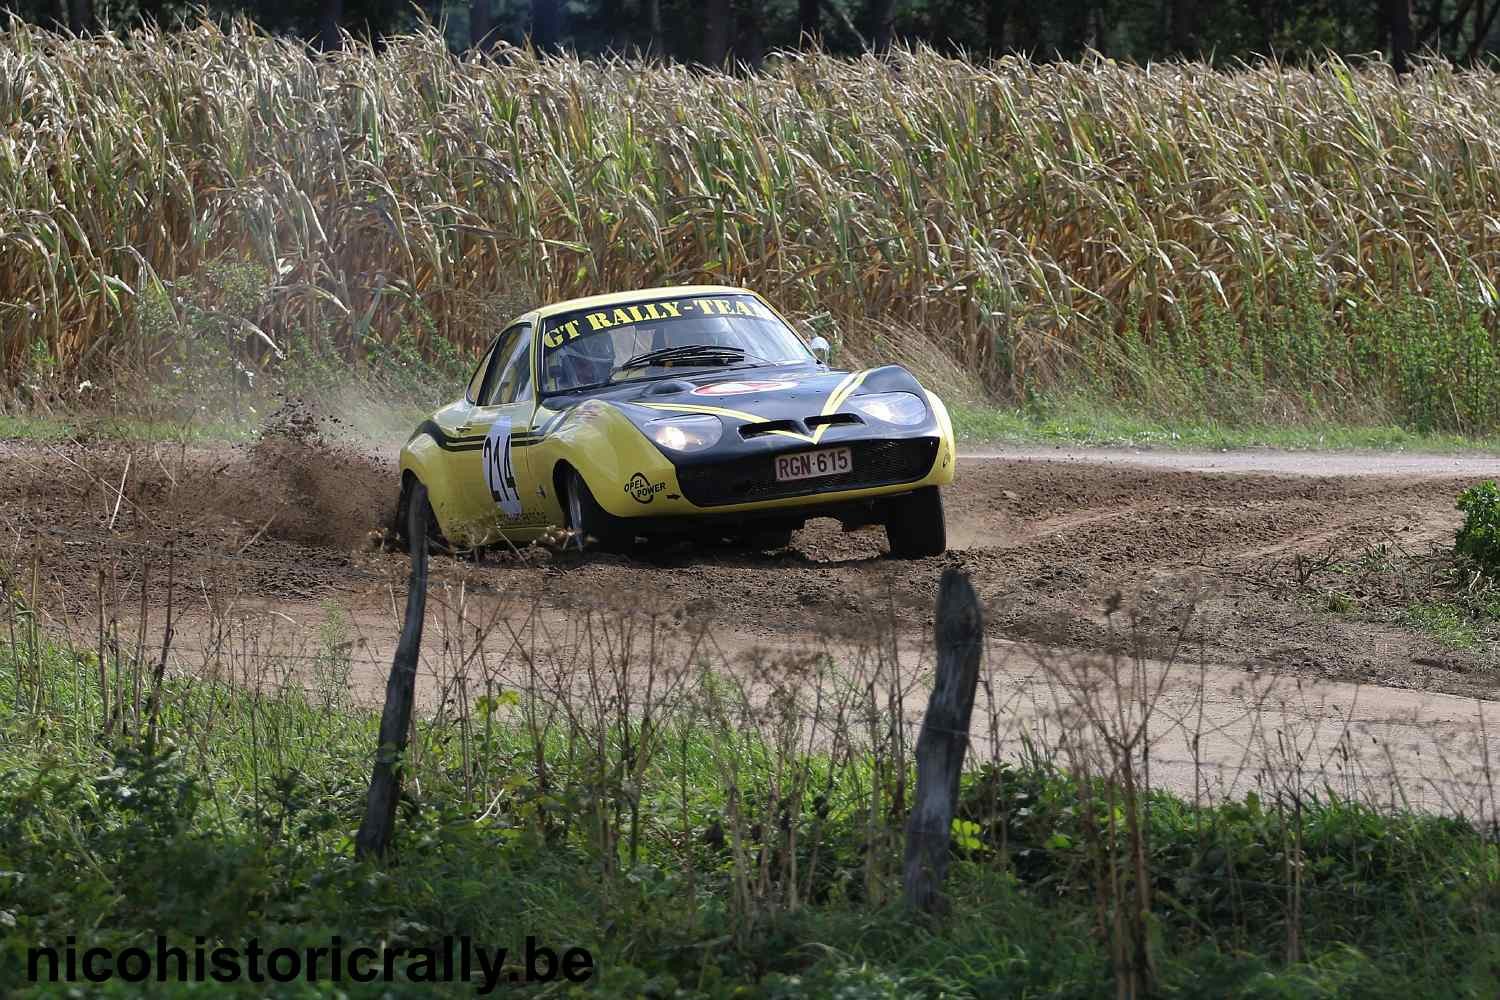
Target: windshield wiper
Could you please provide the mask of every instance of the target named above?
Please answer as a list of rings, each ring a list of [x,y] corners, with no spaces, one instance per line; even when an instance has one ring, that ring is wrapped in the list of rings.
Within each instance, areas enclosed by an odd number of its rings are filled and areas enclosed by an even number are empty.
[[[686,345],[648,352],[631,358],[613,367],[608,381],[573,386],[544,392],[548,396],[569,394],[606,387],[623,371],[676,363],[704,367],[742,367],[785,363],[772,361],[747,352],[743,348],[715,345]]]
[[[603,382],[597,382],[547,390],[543,389],[542,396],[549,396],[567,395],[585,391],[604,388],[608,387],[611,383],[607,381]]]
[[[705,365],[720,365],[736,363],[747,359],[747,353],[742,348],[714,345],[686,345],[647,352],[629,359],[614,367],[613,374],[634,369],[665,365],[675,362]]]

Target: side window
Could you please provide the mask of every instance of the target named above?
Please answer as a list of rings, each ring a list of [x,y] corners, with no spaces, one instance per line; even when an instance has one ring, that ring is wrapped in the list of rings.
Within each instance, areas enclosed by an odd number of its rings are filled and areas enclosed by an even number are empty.
[[[485,399],[485,405],[502,405],[531,399],[531,328],[528,324],[513,328],[520,333],[518,337],[501,345],[502,350],[497,353],[498,362],[496,368],[498,374]]]
[[[475,403],[483,406],[496,405],[493,399],[504,363],[514,352],[518,339],[526,339],[521,335],[529,329],[529,325],[519,324],[503,331],[496,340],[491,356],[491,361],[483,378],[483,382],[474,398]]]
[[[495,353],[493,343],[490,350],[486,352],[478,365],[467,386],[465,393],[466,400],[471,403],[476,403],[481,397],[482,384]]]

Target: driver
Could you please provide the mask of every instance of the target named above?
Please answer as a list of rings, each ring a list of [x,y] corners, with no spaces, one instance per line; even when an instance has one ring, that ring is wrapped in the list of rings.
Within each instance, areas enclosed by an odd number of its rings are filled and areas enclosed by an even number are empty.
[[[612,339],[608,334],[601,333],[571,341],[556,351],[557,387],[563,389],[606,382],[610,377],[615,361]]]
[[[562,390],[608,382],[617,362],[617,350],[625,358],[645,350],[652,351],[681,347],[698,346],[743,349],[742,340],[728,320],[722,317],[703,317],[667,322],[653,328],[639,326],[621,327],[572,340],[553,351],[548,367],[556,387]]]

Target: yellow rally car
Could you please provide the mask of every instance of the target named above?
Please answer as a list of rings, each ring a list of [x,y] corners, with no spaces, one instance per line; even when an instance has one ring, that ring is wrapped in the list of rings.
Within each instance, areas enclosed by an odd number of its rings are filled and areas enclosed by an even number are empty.
[[[567,527],[576,541],[619,550],[642,536],[694,536],[738,540],[759,548],[783,547],[808,517],[832,516],[850,528],[884,524],[892,555],[923,558],[944,552],[946,535],[939,487],[952,482],[956,454],[951,423],[943,403],[904,368],[894,365],[853,372],[829,370],[821,337],[806,345],[765,299],[743,288],[688,285],[585,298],[540,308],[516,319],[500,333],[469,381],[465,395],[420,424],[399,455],[402,485],[396,530],[426,522],[429,534],[457,548],[532,541],[556,527]],[[411,498],[426,495],[422,509],[412,510]]]

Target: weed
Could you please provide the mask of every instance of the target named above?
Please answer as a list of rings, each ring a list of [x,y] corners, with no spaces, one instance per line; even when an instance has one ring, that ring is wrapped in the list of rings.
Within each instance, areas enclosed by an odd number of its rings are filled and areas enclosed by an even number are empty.
[[[1465,521],[1457,535],[1456,550],[1459,555],[1473,561],[1479,570],[1494,579],[1500,580],[1500,488],[1493,479],[1465,489],[1458,498],[1458,509],[1465,514]]]
[[[1431,635],[1444,645],[1456,649],[1479,649],[1482,645],[1481,634],[1460,606],[1452,602],[1436,601],[1421,601],[1413,604],[1404,611],[1404,622],[1410,626]]]
[[[353,642],[346,612],[336,604],[325,601],[323,621],[319,628],[320,637],[319,648],[312,660],[311,669],[313,687],[323,712],[328,713],[347,710],[352,669],[352,653]]]

